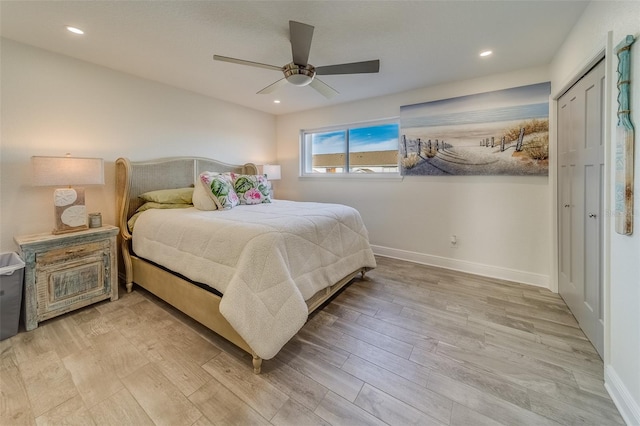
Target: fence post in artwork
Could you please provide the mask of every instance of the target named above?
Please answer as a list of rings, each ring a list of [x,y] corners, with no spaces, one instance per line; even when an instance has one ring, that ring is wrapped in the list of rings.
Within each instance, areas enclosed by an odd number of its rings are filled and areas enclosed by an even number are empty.
[[[518,139],[518,141],[516,147],[516,151],[519,152],[522,150],[523,140],[525,129],[524,127],[520,129],[520,133]]]
[[[428,147],[429,151],[431,151],[432,145],[431,139],[429,139],[428,142]]]
[[[438,152],[440,148],[439,147],[439,142],[437,138],[435,141],[436,152],[437,150]]]
[[[422,151],[421,145],[422,141],[421,143],[421,138],[419,138],[417,139],[418,145],[418,155],[421,155]]]
[[[494,142],[494,138],[492,135],[491,140],[491,147],[493,148],[495,146]]]
[[[501,141],[501,152],[504,152],[505,148],[505,136],[502,136]]]
[[[404,148],[404,158],[407,158],[407,148],[406,135],[402,135],[402,139]]]

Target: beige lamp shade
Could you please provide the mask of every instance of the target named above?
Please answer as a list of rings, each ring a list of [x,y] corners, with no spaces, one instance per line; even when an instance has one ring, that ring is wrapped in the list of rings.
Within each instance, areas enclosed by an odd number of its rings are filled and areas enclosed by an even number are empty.
[[[88,229],[84,188],[80,187],[72,188],[71,185],[89,185],[104,184],[104,166],[103,159],[97,158],[49,157],[33,156],[32,163],[33,185],[38,186],[49,186],[66,187],[55,189],[53,193],[55,225],[53,233],[57,234],[78,231]]]
[[[103,159],[98,158],[56,157],[33,156],[31,160],[32,163],[33,181],[34,186],[60,186],[104,184],[104,164]]]
[[[263,165],[263,173],[266,174],[268,180],[280,180],[281,178],[281,166],[279,165]]]

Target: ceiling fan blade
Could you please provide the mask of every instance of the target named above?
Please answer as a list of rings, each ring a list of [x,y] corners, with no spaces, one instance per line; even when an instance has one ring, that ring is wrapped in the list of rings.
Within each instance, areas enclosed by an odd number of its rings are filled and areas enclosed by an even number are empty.
[[[294,21],[289,21],[290,31],[290,38],[292,50],[293,62],[298,65],[304,66],[308,65],[308,61],[314,29],[314,27],[310,25]]]
[[[321,94],[328,99],[330,99],[339,94],[339,92],[317,78],[314,78],[309,85],[310,86]]]
[[[240,59],[223,56],[218,55],[214,55],[213,58],[214,60],[227,62],[250,66],[263,68],[273,70],[282,71],[282,67],[266,64],[249,61]]]
[[[287,84],[287,79],[283,78],[279,80],[259,91],[257,94],[269,94],[273,92],[279,88]]]
[[[315,69],[317,75],[327,75],[346,74],[369,73],[375,73],[379,72],[380,60],[372,60],[368,61],[358,62],[316,67]]]

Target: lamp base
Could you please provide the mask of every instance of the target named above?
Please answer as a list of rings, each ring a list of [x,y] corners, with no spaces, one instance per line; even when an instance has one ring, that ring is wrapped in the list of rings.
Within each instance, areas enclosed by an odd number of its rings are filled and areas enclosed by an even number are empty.
[[[85,203],[84,188],[63,188],[54,190],[54,204],[55,226],[52,234],[59,234],[79,231],[88,229],[86,208]]]

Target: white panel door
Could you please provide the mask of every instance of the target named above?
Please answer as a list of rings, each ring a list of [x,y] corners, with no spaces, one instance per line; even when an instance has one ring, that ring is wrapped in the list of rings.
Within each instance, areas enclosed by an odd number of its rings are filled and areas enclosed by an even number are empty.
[[[558,146],[559,260],[559,291],[576,318],[580,326],[602,357],[604,344],[603,331],[603,242],[603,232],[604,146],[603,141],[604,61],[601,61],[558,100]]]

